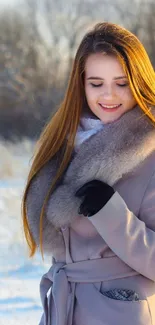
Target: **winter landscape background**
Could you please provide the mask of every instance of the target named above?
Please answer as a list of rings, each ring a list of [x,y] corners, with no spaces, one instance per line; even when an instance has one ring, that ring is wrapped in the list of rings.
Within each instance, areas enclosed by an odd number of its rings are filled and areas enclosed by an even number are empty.
[[[1,223],[0,230],[0,325],[34,325],[39,323],[40,318],[42,311],[39,293],[39,284],[41,276],[47,271],[50,259],[46,260],[46,258],[44,263],[38,255],[34,258],[29,259],[27,247],[24,239],[21,218],[21,199],[28,168],[30,164],[30,160],[34,143],[24,139],[21,143],[16,145],[2,141],[0,143],[0,162],[0,219]]]

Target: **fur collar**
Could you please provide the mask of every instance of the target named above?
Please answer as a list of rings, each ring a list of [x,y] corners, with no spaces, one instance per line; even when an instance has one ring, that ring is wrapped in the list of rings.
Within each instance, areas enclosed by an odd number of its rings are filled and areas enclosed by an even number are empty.
[[[87,182],[94,179],[98,179],[106,182],[112,186],[126,174],[132,171],[155,150],[155,127],[137,105],[134,109],[126,113],[118,120],[97,131],[97,133],[92,135],[80,145],[79,150],[74,153],[71,161],[63,177],[62,181],[52,194],[49,200],[46,211],[46,215],[44,219],[44,245],[45,251],[53,252],[64,246],[61,234],[56,231],[55,227],[62,228],[72,223],[76,218],[79,205],[79,198],[75,198],[75,193],[77,189]],[[43,168],[41,172],[32,183],[28,195],[28,215],[30,226],[36,242],[38,242],[39,219],[35,216],[38,216],[45,196],[51,183],[51,179],[54,177],[56,170],[56,161],[52,160]]]

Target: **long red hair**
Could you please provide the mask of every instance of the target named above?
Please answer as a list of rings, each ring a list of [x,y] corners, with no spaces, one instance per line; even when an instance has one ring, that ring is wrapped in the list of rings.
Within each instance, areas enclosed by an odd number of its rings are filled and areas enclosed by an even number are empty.
[[[45,198],[40,217],[40,249],[43,254],[42,243],[42,230],[44,211],[45,207],[55,185],[62,175],[69,162],[74,146],[74,142],[81,114],[84,108],[86,100],[84,89],[84,77],[85,63],[89,55],[94,53],[103,52],[111,55],[116,55],[120,61],[128,78],[130,87],[138,105],[154,124],[155,119],[151,112],[151,106],[155,106],[155,73],[145,49],[137,37],[123,27],[110,23],[104,22],[98,24],[83,37],[76,54],[67,89],[64,99],[54,116],[44,129],[37,143],[33,161],[28,177],[27,183],[23,197],[22,206],[23,225],[26,239],[30,249],[30,256],[33,256],[36,250],[36,244],[30,229],[27,216],[26,201],[29,187],[34,177],[40,170],[60,149],[65,144],[65,148],[64,155],[51,186]]]

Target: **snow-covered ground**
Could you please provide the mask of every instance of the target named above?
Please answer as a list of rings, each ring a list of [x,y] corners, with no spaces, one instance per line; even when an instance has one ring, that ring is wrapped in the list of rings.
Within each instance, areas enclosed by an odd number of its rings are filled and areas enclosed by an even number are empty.
[[[0,142],[0,325],[38,325],[42,312],[42,310],[39,293],[39,285],[42,275],[48,270],[50,263],[50,259],[43,261],[39,255],[37,255],[33,258],[29,259],[27,246],[24,238],[22,226],[21,213],[21,200],[28,170],[30,166],[33,149],[34,144],[27,140],[25,140],[20,143],[14,144]]]

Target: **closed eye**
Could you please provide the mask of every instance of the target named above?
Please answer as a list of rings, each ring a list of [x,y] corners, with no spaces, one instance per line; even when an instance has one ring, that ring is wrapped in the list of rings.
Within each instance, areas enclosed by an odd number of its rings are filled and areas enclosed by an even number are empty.
[[[103,85],[101,84],[96,84],[90,83],[92,87],[101,87]]]
[[[122,87],[128,86],[128,83],[124,83],[126,84],[117,84],[117,86]]]

